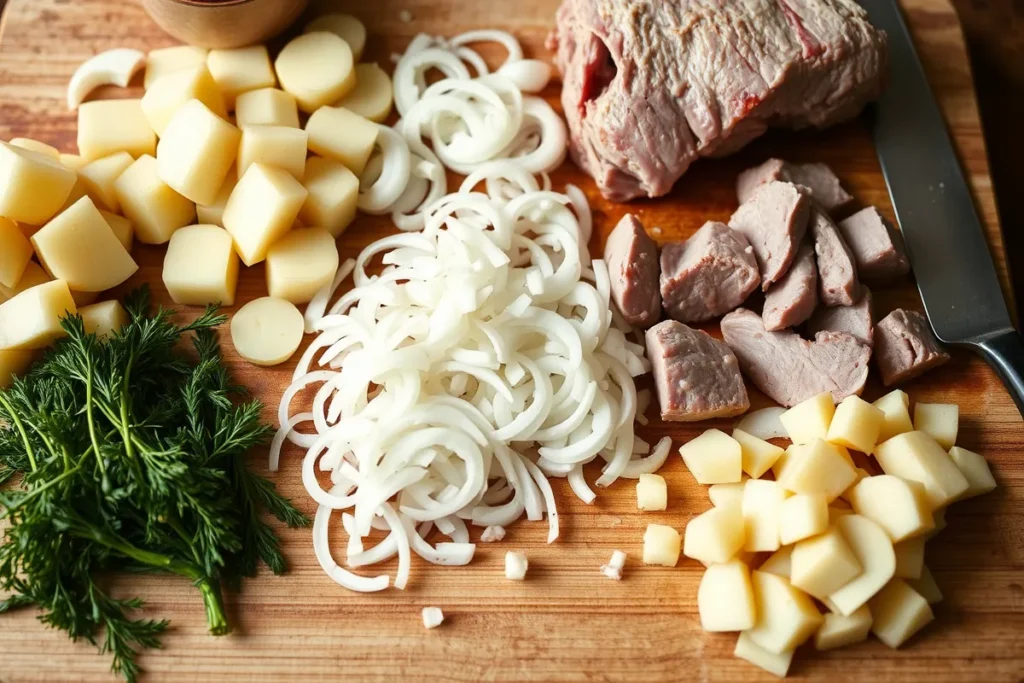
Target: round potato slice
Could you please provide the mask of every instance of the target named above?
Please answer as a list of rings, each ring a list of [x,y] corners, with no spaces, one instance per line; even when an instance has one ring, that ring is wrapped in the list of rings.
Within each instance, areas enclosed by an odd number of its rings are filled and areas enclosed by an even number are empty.
[[[356,87],[336,104],[377,123],[383,123],[391,112],[393,101],[393,89],[390,77],[375,62],[355,65]]]
[[[353,66],[353,53],[346,41],[331,32],[319,31],[297,36],[283,48],[274,64],[282,89],[294,96],[300,109],[309,114],[323,106],[332,104],[350,92],[356,86],[356,78]]]
[[[301,342],[304,328],[303,314],[292,304],[282,299],[271,297],[264,297],[250,302],[241,308],[233,317],[230,328],[233,345],[240,356],[251,363],[261,366],[272,366],[285,362],[294,354]]]
[[[348,44],[352,51],[354,59],[358,61],[362,56],[366,41],[367,33],[365,27],[358,19],[351,15],[337,13],[339,14],[329,14],[318,17],[304,27],[303,32],[308,33],[322,31],[333,33],[341,38]]]

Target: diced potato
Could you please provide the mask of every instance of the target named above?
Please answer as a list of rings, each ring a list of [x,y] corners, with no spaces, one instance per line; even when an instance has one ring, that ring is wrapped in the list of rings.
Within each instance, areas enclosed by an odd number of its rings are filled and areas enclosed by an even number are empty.
[[[877,447],[875,457],[885,473],[905,479],[921,482],[925,487],[930,505],[933,509],[942,507],[956,500],[969,489],[969,483],[948,454],[931,436],[922,431],[914,431],[895,436]]]
[[[34,261],[30,261],[27,265],[23,274],[16,285],[10,288],[0,284],[0,302],[8,300],[29,289],[36,286],[50,281],[51,279],[41,266]]]
[[[796,542],[825,532],[828,527],[829,519],[827,502],[824,496],[820,494],[797,494],[783,501],[780,507],[779,518],[779,530],[780,542],[785,546]]]
[[[20,293],[0,305],[0,349],[41,349],[65,334],[60,323],[61,318],[78,311],[66,282],[57,280],[35,286]]]
[[[194,203],[176,192],[158,176],[156,159],[151,156],[143,156],[136,160],[115,182],[115,191],[123,213],[134,224],[136,239],[145,244],[165,244],[177,228],[191,224],[196,218],[196,209]]]
[[[179,45],[150,51],[147,57],[146,70],[144,81],[144,88],[149,89],[152,84],[164,75],[178,71],[205,65],[208,52],[206,48],[187,45]]]
[[[134,237],[134,227],[130,221],[122,216],[101,210],[100,213],[126,251],[130,253],[133,245]]]
[[[60,162],[60,152],[54,147],[45,143],[36,140],[25,138],[14,138],[9,141],[11,145],[39,153],[49,157]]]
[[[834,444],[866,453],[871,453],[877,442],[886,415],[879,409],[854,394],[843,400],[836,408],[828,432],[826,440]]]
[[[233,237],[236,250],[247,267],[265,260],[270,246],[289,231],[309,193],[296,179],[285,171],[256,163],[251,165],[233,190],[223,213],[224,226]]]
[[[720,430],[711,429],[681,446],[679,451],[687,467],[699,484],[712,484],[740,482],[742,474],[742,449],[737,441]]]
[[[922,537],[916,537],[894,544],[894,550],[896,558],[896,567],[894,576],[898,578],[911,579],[916,579],[920,578],[924,565],[925,544],[928,538]]]
[[[87,192],[86,187],[80,174],[76,173],[76,180],[71,191],[62,206],[57,212],[57,216],[83,197],[87,196]],[[34,228],[30,234],[34,234],[36,230]]]
[[[236,99],[241,93],[264,88],[272,88],[276,86],[276,80],[266,47],[261,44],[248,47],[231,49],[215,49],[210,51],[207,57],[207,67],[224,95],[226,105],[229,111],[234,109]]]
[[[960,447],[955,446],[950,449],[949,454],[954,463],[968,482],[968,487],[956,500],[962,500],[990,492],[995,489],[997,485],[985,458],[979,454]]]
[[[780,547],[779,528],[779,516],[781,505],[785,497],[785,492],[777,482],[751,479],[746,482],[742,503],[742,514],[744,522],[745,537],[743,549],[750,552],[775,551]]]
[[[716,632],[743,631],[751,628],[755,625],[756,617],[753,592],[749,568],[742,562],[736,560],[723,564],[715,564],[707,568],[698,587],[697,602],[702,627],[705,631]]]
[[[89,160],[93,160],[108,156],[120,151],[127,152],[136,158],[154,154],[156,149],[156,135],[142,110],[141,99],[118,99],[116,100],[97,100],[84,103],[78,107],[78,129],[77,142],[80,155]]]
[[[920,579],[906,579],[907,582],[914,590],[925,598],[929,604],[937,604],[943,600],[942,594],[931,572],[927,566],[923,566]]]
[[[916,403],[914,407],[914,429],[928,434],[946,450],[954,446],[957,438],[959,418],[959,406],[954,404],[940,404]]]
[[[227,306],[234,304],[239,271],[239,261],[234,251],[232,238],[224,229],[213,225],[195,225],[181,228],[171,237],[164,260],[162,281],[175,304],[203,306],[218,303]]]
[[[641,474],[638,479],[636,489],[638,509],[648,511],[663,511],[667,509],[667,485],[664,478],[656,474]],[[268,269],[270,265],[270,260],[268,256]]]
[[[302,181],[304,176],[307,154],[307,133],[302,129],[284,126],[273,126],[259,125],[243,127],[237,157],[237,167],[239,176],[243,175],[251,163],[260,163],[282,169],[293,175],[297,180]]]
[[[30,350],[0,349],[0,389],[6,388],[13,382],[15,377],[22,375],[30,366],[34,357],[34,351]]]
[[[307,121],[306,130],[309,135],[309,148],[316,154],[339,161],[355,174],[360,175],[363,171],[376,143],[379,125],[344,108],[325,106],[316,110]]]
[[[884,643],[894,649],[899,647],[922,628],[935,618],[927,600],[901,579],[892,579],[870,602],[870,609],[873,616],[872,632]]]
[[[869,472],[859,467],[855,467],[854,470],[856,477],[852,484],[841,494],[837,500],[844,500],[848,501],[856,484],[860,482],[863,478],[871,476]]]
[[[124,282],[138,270],[138,266],[114,234],[109,225],[89,198],[84,197],[71,207],[49,222],[32,237],[32,243],[42,263],[55,278],[65,281],[72,290],[80,292],[98,292],[110,289]]]
[[[792,586],[786,579],[769,573],[755,571],[751,574],[757,617],[755,625],[746,632],[753,641],[768,651],[780,654],[798,647],[810,637],[824,621],[810,597]]]
[[[925,489],[919,482],[903,479],[889,474],[863,478],[852,490],[849,501],[856,513],[874,521],[884,529],[894,543],[923,534],[934,527],[934,521]]]
[[[230,169],[225,180],[213,202],[207,205],[196,205],[198,221],[201,224],[217,225],[223,227],[223,213],[228,200],[238,181],[238,177],[235,169]]]
[[[300,128],[297,104],[294,96],[282,90],[274,88],[263,88],[244,93],[237,98],[235,112],[237,125],[241,128],[254,125],[286,126],[296,128]]]
[[[908,432],[914,429],[910,418],[909,409],[910,400],[908,395],[901,390],[896,389],[871,404],[883,412],[884,418],[877,442],[881,443],[899,434]]]
[[[21,278],[33,255],[33,249],[31,244],[15,222],[9,219],[0,217],[0,285],[11,288],[15,287]]]
[[[835,499],[855,481],[857,476],[853,466],[834,445],[818,439],[804,444],[792,446],[784,469],[778,479],[780,485],[786,489],[795,493],[822,493],[829,502]]]
[[[744,521],[740,508],[736,506],[728,507],[712,507],[689,521],[685,529],[683,549],[683,554],[707,565],[728,562],[742,549],[745,540]]]
[[[741,429],[734,429],[732,436],[741,446],[742,470],[752,478],[757,479],[770,469],[784,452],[782,448],[751,435]]]
[[[763,648],[752,640],[747,632],[741,632],[737,641],[734,651],[734,656],[749,662],[762,669],[779,677],[786,676],[794,654],[792,649],[779,654],[771,652]]]
[[[725,507],[733,504],[740,505],[742,504],[744,486],[748,478],[744,476],[740,482],[724,484],[715,484],[708,487],[708,492],[711,503],[717,507]]]
[[[271,297],[265,297],[248,302],[232,318],[230,327],[231,337],[236,350],[240,356],[254,365],[265,366],[273,366],[285,362],[294,354],[302,340],[304,325],[302,313],[290,302]]]
[[[676,529],[668,526],[656,524],[648,524],[643,539],[643,564],[673,567],[677,564],[682,542],[680,535]]]
[[[181,195],[198,204],[210,204],[214,201],[238,153],[241,132],[235,127],[219,117],[201,102],[197,100],[191,100],[179,108],[165,129],[157,149],[158,172],[163,181]]]
[[[82,317],[86,332],[94,334],[99,338],[108,337],[125,326],[129,321],[127,313],[118,300],[111,300],[94,304],[79,309],[78,313]]]
[[[301,209],[299,219],[305,224],[326,228],[335,238],[342,234],[355,217],[358,202],[359,180],[352,172],[341,163],[333,160],[314,156],[306,160],[303,184],[309,194]]]
[[[845,515],[836,520],[835,525],[839,530],[855,556],[863,571],[858,576],[828,597],[830,609],[845,615],[850,615],[869,600],[873,596],[895,575],[895,554],[891,541],[883,529],[874,522],[860,515]]]
[[[293,38],[280,52],[274,64],[282,89],[294,95],[300,109],[308,113],[314,112],[322,106],[333,104],[350,92],[356,85],[353,56],[350,46],[335,34],[327,32],[311,32]]]
[[[870,631],[872,623],[872,614],[866,605],[859,608],[848,616],[831,612],[824,615],[824,622],[815,634],[814,641],[817,650],[822,651],[843,647],[865,641]]]
[[[128,152],[118,152],[109,156],[97,159],[86,164],[78,173],[87,194],[98,207],[115,213],[121,210],[115,187],[116,180],[135,162]]]
[[[795,544],[791,559],[791,570],[790,581],[796,587],[820,599],[827,597],[844,586],[861,573],[862,569],[852,550],[836,527],[832,527],[822,534],[801,541]]]
[[[758,570],[764,572],[771,573],[789,580],[791,575],[791,559],[794,546],[790,545],[781,547],[765,560]]]
[[[827,392],[806,400],[791,408],[780,416],[780,420],[794,444],[801,444],[808,443],[817,439],[826,439],[831,421],[835,412],[835,406],[831,393]]]
[[[141,101],[141,107],[150,125],[157,135],[162,137],[168,124],[181,107],[192,100],[198,100],[217,116],[223,119],[228,118],[224,97],[206,66],[202,64],[197,66],[173,72],[162,77],[152,84]]]
[[[62,153],[58,155],[61,164],[70,170],[77,172],[89,162],[79,155]]]
[[[41,225],[54,216],[65,202],[77,180],[76,173],[66,168],[57,160],[42,154],[0,142],[0,217],[32,225]]]
[[[364,50],[367,34],[365,27],[357,18],[349,14],[331,13],[316,18],[304,27],[303,31],[307,33],[318,31],[325,31],[333,33],[343,39],[350,47],[355,60],[360,59]]]
[[[354,68],[356,81],[355,87],[336,104],[347,109],[374,122],[383,123],[391,113],[393,102],[393,86],[390,78],[384,70],[374,63],[357,64]]]
[[[776,481],[778,481],[782,474],[789,459],[790,451],[795,446],[790,445],[778,458],[771,468]]]

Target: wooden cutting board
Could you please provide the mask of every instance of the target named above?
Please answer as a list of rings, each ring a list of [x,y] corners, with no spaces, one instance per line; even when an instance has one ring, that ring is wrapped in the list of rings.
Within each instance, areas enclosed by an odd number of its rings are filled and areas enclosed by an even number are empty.
[[[235,633],[222,639],[206,636],[202,606],[192,587],[172,576],[119,581],[119,591],[145,596],[147,614],[173,620],[162,651],[147,653],[141,661],[151,680],[188,681],[251,680],[514,680],[745,681],[774,679],[732,655],[736,635],[702,633],[694,602],[702,567],[684,557],[675,569],[644,567],[639,562],[643,529],[651,521],[683,529],[689,518],[709,507],[707,495],[673,455],[663,471],[671,490],[669,512],[637,514],[632,482],[623,481],[600,493],[591,508],[574,499],[564,482],[555,482],[564,533],[554,545],[546,545],[547,523],[517,523],[502,544],[480,546],[471,567],[441,569],[415,559],[409,590],[372,595],[351,594],[328,580],[314,558],[308,529],[281,532],[292,571],[279,579],[265,573],[226,600]],[[988,456],[1001,486],[994,494],[953,507],[948,529],[928,546],[927,560],[945,594],[934,623],[897,652],[876,641],[824,654],[802,648],[791,669],[792,677],[836,681],[1024,681],[1024,424],[993,372],[972,356],[958,352],[952,364],[906,387],[914,400],[959,402],[961,409],[961,444]],[[0,38],[0,138],[31,136],[72,152],[75,148],[75,116],[64,107],[65,86],[76,65],[92,54],[113,47],[157,48],[173,43],[146,18],[138,2],[111,0],[9,0]],[[709,219],[726,219],[734,208],[733,182],[738,171],[771,155],[828,162],[859,201],[892,211],[867,131],[860,120],[824,132],[772,133],[731,159],[696,163],[670,197],[623,206],[602,201],[590,181],[569,165],[555,175],[556,187],[570,180],[585,188],[594,206],[597,232],[603,236],[627,210],[638,213],[648,227],[659,226],[661,241],[683,238]],[[1006,270],[969,65],[957,17],[946,0],[904,0],[924,63],[956,140],[1006,285]],[[472,28],[507,28],[522,40],[528,55],[548,58],[543,46],[559,0],[382,2],[346,4],[370,27],[368,56],[390,69],[389,57],[419,31],[449,35]],[[45,630],[30,611],[0,616],[0,681],[111,681],[107,659],[85,643],[71,644],[64,634]],[[239,361],[225,339],[234,373],[268,404],[269,421],[293,366],[258,370]],[[310,515],[315,509],[299,483],[299,452],[289,451],[274,481]],[[340,240],[344,258],[390,229],[386,221],[360,218]],[[169,303],[160,284],[161,248],[141,248],[135,254],[143,267],[136,281],[150,281],[162,303]],[[876,291],[876,313],[920,303],[910,280],[894,288]],[[530,558],[530,577],[521,583],[503,579],[504,550],[523,549]],[[639,433],[650,441],[669,433],[680,443],[710,425],[668,427],[655,420]],[[622,582],[604,579],[597,570],[617,548],[630,556]],[[262,266],[243,274],[239,301],[265,295]],[[439,605],[448,617],[442,628],[427,632],[420,622],[421,607]],[[881,389],[871,384],[866,395],[873,400]],[[265,458],[259,453],[253,466],[265,470]],[[115,88],[100,96],[126,96]]]

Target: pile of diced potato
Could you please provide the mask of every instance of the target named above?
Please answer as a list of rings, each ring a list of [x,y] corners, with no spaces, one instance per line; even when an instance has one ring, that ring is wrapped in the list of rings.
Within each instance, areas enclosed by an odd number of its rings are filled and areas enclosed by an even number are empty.
[[[704,630],[740,632],[734,654],[780,676],[786,675],[796,647],[811,639],[820,651],[864,641],[871,634],[896,649],[934,618],[930,606],[943,597],[924,563],[925,542],[945,526],[945,510],[951,503],[994,490],[996,483],[984,457],[955,445],[960,417],[957,405],[916,403],[912,421],[908,395],[898,389],[871,404],[853,395],[835,406],[830,394],[819,395],[782,413],[781,423],[793,442],[786,450],[737,429],[730,436],[718,430],[708,431],[679,448],[686,465],[699,483],[707,484],[713,507],[689,521],[683,538],[671,527],[650,524],[644,538],[644,562],[674,567],[681,553],[706,565],[696,601]],[[858,451],[859,466],[850,451]],[[866,467],[882,471],[875,476]],[[774,479],[761,478],[770,471]]]
[[[100,294],[125,282],[139,269],[131,254],[133,242],[167,246],[162,278],[172,299],[181,305],[234,304],[240,261],[249,267],[264,262],[269,295],[294,305],[306,303],[333,279],[340,264],[335,241],[355,217],[361,174],[374,150],[380,123],[391,113],[392,89],[388,76],[375,64],[357,64],[365,43],[365,27],[348,15],[321,17],[283,48],[273,62],[265,46],[210,51],[186,45],[149,52],[142,99],[93,100],[78,107],[78,155],[64,154],[43,143],[25,139],[0,142],[0,387],[31,362],[32,351],[46,346],[62,334],[58,318],[77,311],[88,319],[107,316],[114,307],[87,308]],[[300,112],[310,115],[302,128]],[[103,319],[108,328],[118,321]]]

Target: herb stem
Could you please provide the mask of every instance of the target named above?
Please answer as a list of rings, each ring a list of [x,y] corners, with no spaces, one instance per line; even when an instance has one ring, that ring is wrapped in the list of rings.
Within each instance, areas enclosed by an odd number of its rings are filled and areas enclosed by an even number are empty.
[[[33,471],[37,471],[37,465],[34,452],[26,431],[16,411],[4,395],[0,392],[0,401],[11,420],[14,425],[18,430],[24,444],[31,467]]]

